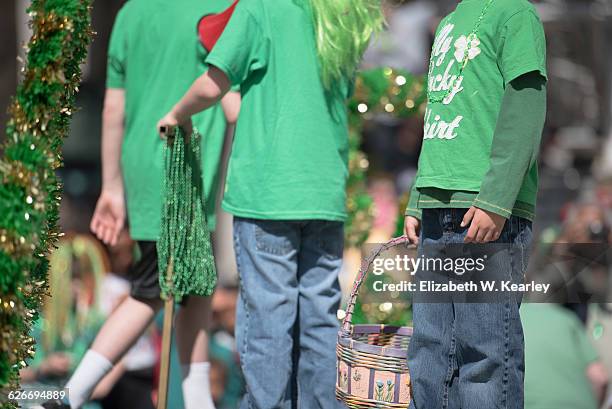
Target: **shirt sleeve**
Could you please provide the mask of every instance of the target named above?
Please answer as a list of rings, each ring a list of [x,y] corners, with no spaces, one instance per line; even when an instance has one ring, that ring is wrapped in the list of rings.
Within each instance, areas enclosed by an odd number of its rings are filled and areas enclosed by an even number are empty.
[[[530,168],[536,164],[546,113],[546,96],[545,79],[533,71],[516,79],[506,88],[493,139],[490,158],[490,166],[481,185],[480,191],[474,202],[474,206],[509,218],[511,214],[524,179]]]
[[[405,211],[405,216],[412,216],[420,220],[421,220],[422,216],[422,210],[418,208],[418,203],[420,194],[416,187],[416,179],[412,186],[410,193],[408,204]]]
[[[109,44],[107,62],[107,75],[106,84],[107,88],[116,88],[123,89],[125,86],[127,45],[125,36],[123,18],[123,10],[121,10],[117,16],[113,28]]]
[[[254,72],[266,68],[268,59],[269,43],[262,30],[261,26],[242,0],[236,8],[221,36],[206,59],[207,64],[215,66],[226,74],[234,86],[241,84]]]
[[[547,78],[546,63],[546,41],[542,22],[533,9],[529,8],[518,12],[513,15],[506,21],[501,30],[500,41],[498,49],[498,64],[506,86],[515,79],[526,73],[537,71],[545,78]]]

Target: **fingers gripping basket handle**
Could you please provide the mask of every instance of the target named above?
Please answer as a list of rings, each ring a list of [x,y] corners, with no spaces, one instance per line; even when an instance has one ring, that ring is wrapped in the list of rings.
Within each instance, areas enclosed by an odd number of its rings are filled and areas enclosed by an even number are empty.
[[[345,318],[344,318],[341,331],[346,335],[350,334],[352,330],[352,317],[356,303],[357,298],[361,286],[365,280],[367,273],[375,259],[382,253],[396,246],[409,243],[407,236],[402,236],[393,239],[386,243],[382,244],[369,254],[367,258],[363,259],[358,273],[353,286],[347,306]]]

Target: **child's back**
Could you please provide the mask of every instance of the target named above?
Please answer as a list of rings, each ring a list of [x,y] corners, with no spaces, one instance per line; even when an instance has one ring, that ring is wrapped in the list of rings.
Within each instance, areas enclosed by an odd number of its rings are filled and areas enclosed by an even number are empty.
[[[172,105],[198,76],[205,71],[203,48],[199,45],[196,30],[198,21],[203,15],[220,12],[231,4],[230,0],[130,0],[123,7],[117,16],[110,42],[108,54],[107,88],[125,90],[125,131],[122,150],[122,165],[132,237],[138,240],[156,240],[159,235],[160,224],[163,157],[163,145],[157,134],[156,122]],[[217,169],[219,163],[226,123],[220,105],[194,117],[194,123],[205,139],[203,154],[205,196],[215,198],[218,184]],[[211,229],[214,222],[214,206],[207,206],[207,215]]]
[[[347,124],[345,102],[348,91],[348,80],[339,81],[328,92],[323,84],[317,52],[310,2],[278,0],[241,0],[223,34],[206,61],[225,72],[233,84],[240,86],[243,100],[235,138],[223,206],[236,216],[287,220],[292,219],[313,219],[342,220],[345,216],[345,184],[347,173]]]

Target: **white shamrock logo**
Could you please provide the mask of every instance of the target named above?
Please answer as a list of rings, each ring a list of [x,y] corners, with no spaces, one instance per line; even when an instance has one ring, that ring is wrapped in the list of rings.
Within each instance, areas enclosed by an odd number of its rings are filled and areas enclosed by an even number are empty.
[[[456,59],[459,63],[463,63],[464,59],[467,55],[468,60],[472,60],[481,53],[481,49],[479,47],[480,41],[475,35],[471,35],[468,37],[462,35],[455,41],[454,45],[456,49],[454,55]]]

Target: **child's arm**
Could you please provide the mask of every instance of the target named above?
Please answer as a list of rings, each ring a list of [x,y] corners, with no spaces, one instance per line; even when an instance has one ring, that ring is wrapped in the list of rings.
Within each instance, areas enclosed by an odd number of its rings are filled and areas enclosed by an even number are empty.
[[[490,167],[484,179],[478,196],[474,203],[476,207],[496,213],[506,218],[510,216],[526,174],[536,162],[546,115],[546,94],[545,79],[537,72],[531,72],[512,81],[506,89],[492,144]]]
[[[419,240],[419,231],[422,212],[418,207],[419,192],[416,187],[414,182],[410,192],[409,201],[405,211],[404,232],[411,244],[418,244]]]
[[[539,73],[535,71],[523,75],[510,82],[505,92],[492,144],[490,166],[481,185],[481,189],[472,209],[466,215],[463,225],[471,224],[465,242],[487,242],[498,238],[506,218],[510,217],[525,176],[537,158],[542,131],[546,115],[546,79]]]
[[[405,215],[414,217],[420,220],[422,212],[418,207],[419,192],[416,188],[415,183],[413,183],[410,192],[409,200],[405,211]]]
[[[221,103],[227,122],[231,125],[235,124],[237,121],[240,109],[241,101],[241,96],[240,92],[230,91],[222,98]]]
[[[111,188],[122,186],[123,182],[122,174],[120,166],[121,151],[124,134],[125,106],[125,91],[122,89],[108,89],[105,96],[103,112],[102,129],[102,189]]]
[[[126,114],[126,73],[128,49],[126,38],[126,30],[129,25],[125,19],[125,7],[118,14],[114,24],[108,49],[106,88],[102,118],[102,190],[93,216],[89,227],[95,235],[106,244],[115,245],[124,226],[126,215],[123,179],[121,167],[121,154],[124,135],[124,125]]]
[[[115,245],[124,226],[125,218],[124,190],[122,174],[120,163],[122,146],[124,134],[125,104],[125,90],[117,88],[107,89],[104,102],[102,132],[102,190],[95,209],[90,226],[93,233],[106,244]]]
[[[210,66],[209,70],[197,79],[192,85],[187,92],[168,114],[158,122],[158,129],[162,126],[170,127],[177,126],[182,126],[188,133],[191,129],[191,116],[202,111],[219,102],[224,95],[230,90],[230,82],[226,74],[214,66]]]

